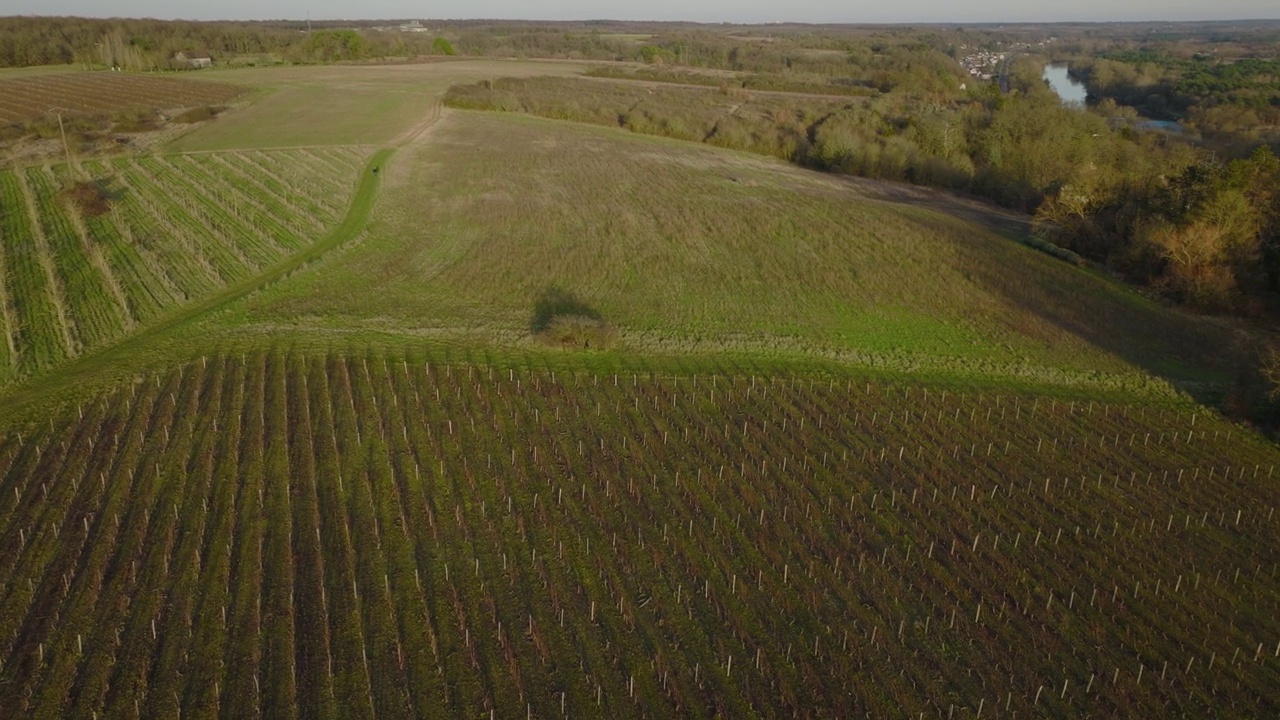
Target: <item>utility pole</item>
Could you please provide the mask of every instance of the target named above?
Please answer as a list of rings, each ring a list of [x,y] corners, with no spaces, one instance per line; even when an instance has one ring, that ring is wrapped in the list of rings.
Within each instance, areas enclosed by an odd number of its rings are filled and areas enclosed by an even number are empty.
[[[60,108],[50,108],[49,112],[54,113],[58,120],[59,127],[69,172],[73,170],[72,160],[63,122],[62,111]]]

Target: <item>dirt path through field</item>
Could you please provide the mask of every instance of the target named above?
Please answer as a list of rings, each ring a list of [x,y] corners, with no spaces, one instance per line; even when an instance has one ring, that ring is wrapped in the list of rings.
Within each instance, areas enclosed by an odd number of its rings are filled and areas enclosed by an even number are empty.
[[[422,120],[393,139],[386,147],[398,148],[415,143],[426,136],[431,129],[443,115],[445,111],[441,103],[436,102]]]

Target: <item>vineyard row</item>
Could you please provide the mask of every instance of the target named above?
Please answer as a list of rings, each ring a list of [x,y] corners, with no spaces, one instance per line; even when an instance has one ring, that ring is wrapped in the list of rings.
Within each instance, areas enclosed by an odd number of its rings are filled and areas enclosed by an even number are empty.
[[[11,381],[49,367],[120,336],[176,306],[253,275],[289,255],[304,249],[337,223],[349,200],[361,159],[351,152],[283,151],[159,157],[28,168],[0,173],[0,333],[0,381]],[[109,211],[99,214],[86,212],[62,190],[73,182],[94,182],[110,199]]]
[[[402,357],[262,353],[208,358],[82,406],[62,422],[12,431],[0,443],[0,702],[30,715],[448,717],[492,711],[497,716],[729,716],[911,714],[1202,716],[1220,712],[1266,717],[1280,710],[1280,566],[1274,448],[1247,432],[1193,409],[1129,406],[795,378],[611,376],[432,365]]]

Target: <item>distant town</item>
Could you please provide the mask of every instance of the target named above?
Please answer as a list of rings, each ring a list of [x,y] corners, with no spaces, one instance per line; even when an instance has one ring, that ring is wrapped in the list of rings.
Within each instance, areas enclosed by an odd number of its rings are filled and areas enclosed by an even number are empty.
[[[961,57],[959,61],[961,65],[972,77],[986,81],[996,78],[1000,73],[1001,66],[1011,55],[1029,50],[1035,47],[1043,47],[1053,42],[1056,38],[1050,37],[1049,39],[1031,43],[1018,42],[1010,44],[1006,49],[994,50],[987,49],[977,50]],[[958,48],[963,51],[971,49],[967,46],[962,45]],[[997,41],[997,48],[1005,43]]]

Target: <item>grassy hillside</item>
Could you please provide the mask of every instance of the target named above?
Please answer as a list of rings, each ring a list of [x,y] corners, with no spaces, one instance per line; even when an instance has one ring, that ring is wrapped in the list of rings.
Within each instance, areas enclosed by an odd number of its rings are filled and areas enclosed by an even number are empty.
[[[1193,408],[1073,402],[827,379],[620,376],[443,365],[399,355],[324,356],[275,352],[208,357],[118,391],[0,442],[0,697],[11,711],[36,717],[105,715],[370,717],[496,715],[721,716],[950,714],[1177,717],[1270,716],[1279,709],[1276,448]]]
[[[623,355],[742,353],[765,357],[829,359],[875,371],[1152,391],[1152,372],[1188,384],[1218,375],[1229,336],[1219,326],[1153,304],[1117,282],[1047,257],[992,231],[1017,232],[1005,216],[936,193],[842,180],[753,157],[611,130],[511,116],[454,112],[425,141],[405,149],[395,160],[366,238],[311,272],[254,299],[232,322],[233,332],[296,331],[300,336],[366,332],[497,348],[535,348],[530,331],[541,303],[558,298],[619,327]]]

